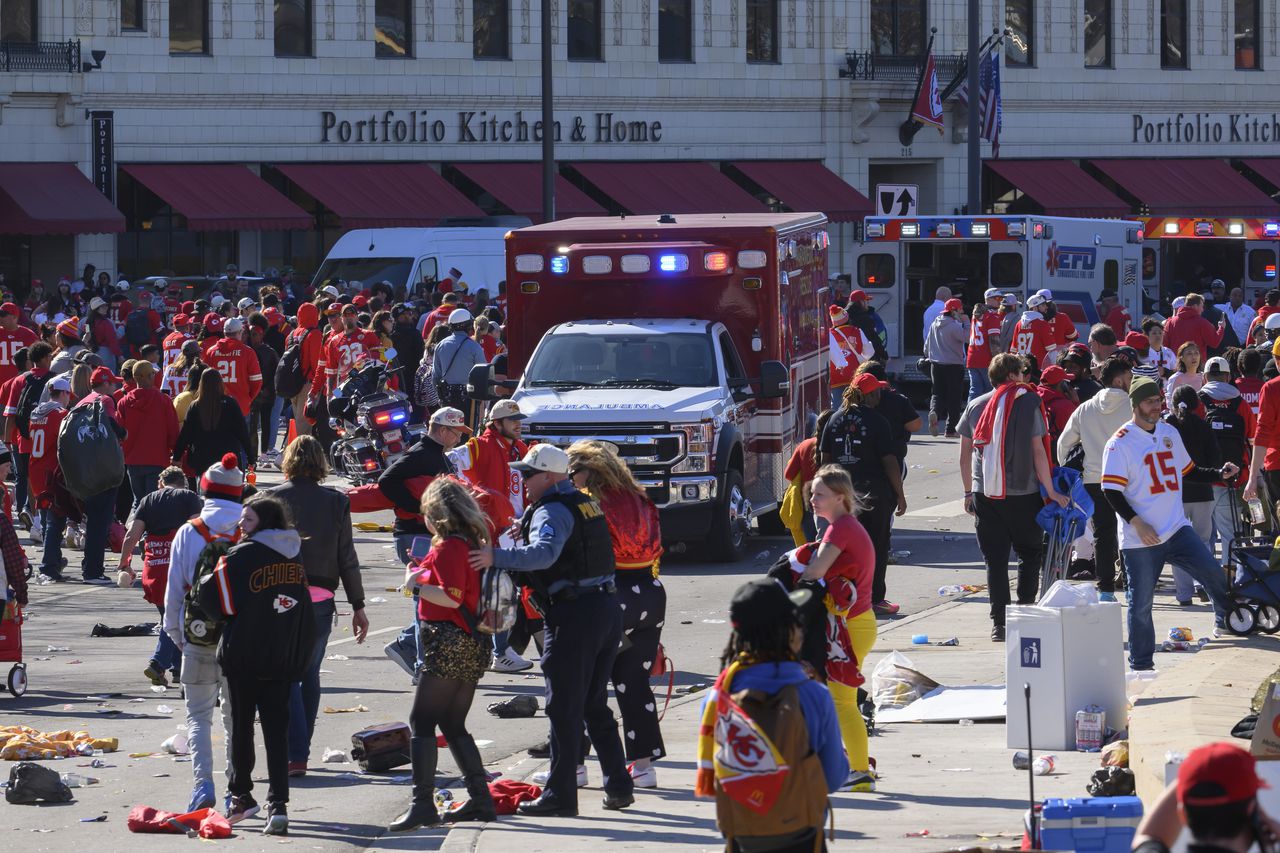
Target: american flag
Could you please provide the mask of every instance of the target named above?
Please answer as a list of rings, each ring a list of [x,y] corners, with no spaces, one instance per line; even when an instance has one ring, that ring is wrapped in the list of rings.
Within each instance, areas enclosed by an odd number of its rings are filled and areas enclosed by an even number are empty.
[[[979,83],[981,95],[979,109],[980,137],[991,142],[993,156],[999,157],[999,137],[1002,124],[1002,107],[1000,85],[1000,57],[998,49],[994,49],[982,57],[979,67]],[[967,74],[956,92],[956,96],[960,103],[968,107]]]

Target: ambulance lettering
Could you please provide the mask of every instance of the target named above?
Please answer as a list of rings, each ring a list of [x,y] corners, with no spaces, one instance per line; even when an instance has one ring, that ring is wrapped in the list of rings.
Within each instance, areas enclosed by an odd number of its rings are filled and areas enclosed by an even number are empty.
[[[1061,278],[1091,279],[1096,277],[1097,251],[1095,247],[1059,246],[1055,241],[1047,248],[1046,267],[1049,275]]]

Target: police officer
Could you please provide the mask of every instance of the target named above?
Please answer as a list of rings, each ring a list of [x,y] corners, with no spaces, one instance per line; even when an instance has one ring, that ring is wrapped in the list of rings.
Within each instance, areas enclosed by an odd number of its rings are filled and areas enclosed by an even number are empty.
[[[615,592],[613,547],[604,514],[596,501],[573,487],[567,453],[553,446],[541,443],[510,467],[523,473],[526,493],[531,505],[522,518],[520,532],[524,545],[509,549],[483,548],[472,552],[472,566],[479,571],[492,565],[519,574],[521,582],[531,588],[536,606],[544,614],[546,637],[541,665],[546,678],[546,711],[551,723],[550,775],[542,796],[517,808],[519,814],[538,816],[577,816],[576,766],[584,723],[598,754],[605,780],[604,809],[619,810],[634,804],[634,785],[626,767],[623,748],[614,717],[607,704],[607,684],[622,636],[622,616]]]

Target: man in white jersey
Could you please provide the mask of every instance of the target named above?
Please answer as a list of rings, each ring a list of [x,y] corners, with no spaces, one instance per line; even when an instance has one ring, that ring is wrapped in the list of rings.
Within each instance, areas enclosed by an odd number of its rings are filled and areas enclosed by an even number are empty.
[[[1213,602],[1216,624],[1221,629],[1232,606],[1224,573],[1191,525],[1183,509],[1181,485],[1184,477],[1207,482],[1230,480],[1239,471],[1236,465],[1228,462],[1221,470],[1198,467],[1192,462],[1176,429],[1161,420],[1162,397],[1159,385],[1147,377],[1134,378],[1129,391],[1134,418],[1115,433],[1104,448],[1101,486],[1108,501],[1121,519],[1120,544],[1129,578],[1129,659],[1132,670],[1152,670],[1155,639],[1152,612],[1154,589],[1166,561],[1184,570],[1207,590]]]

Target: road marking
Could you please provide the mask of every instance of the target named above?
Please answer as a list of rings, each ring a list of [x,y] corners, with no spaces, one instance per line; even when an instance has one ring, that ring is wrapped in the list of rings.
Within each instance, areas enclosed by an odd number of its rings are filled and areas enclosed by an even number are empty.
[[[403,626],[394,626],[369,632],[367,637],[371,637],[393,631],[398,632],[403,630]],[[356,642],[356,637],[352,636],[341,639],[328,642],[327,647]]]
[[[964,499],[944,503],[905,512],[904,517],[950,517],[965,514],[964,505]]]

